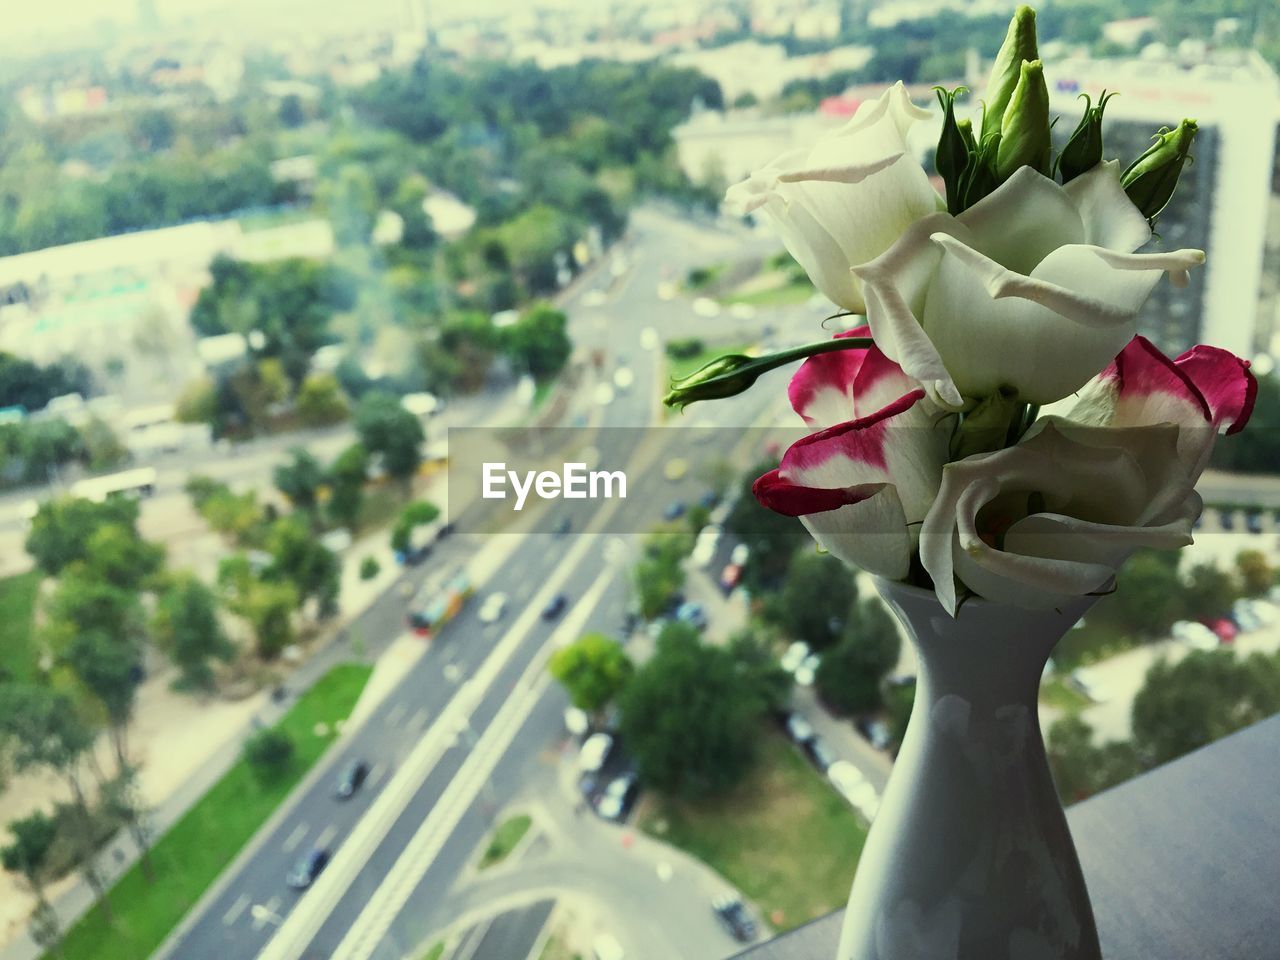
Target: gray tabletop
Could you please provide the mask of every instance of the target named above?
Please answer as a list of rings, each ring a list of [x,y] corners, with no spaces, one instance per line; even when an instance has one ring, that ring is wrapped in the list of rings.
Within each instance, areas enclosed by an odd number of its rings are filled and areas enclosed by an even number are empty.
[[[1280,719],[1279,715],[1077,805],[1067,812],[1092,897],[1105,960],[1280,960]],[[841,918],[835,913],[738,955],[745,960],[835,960]]]

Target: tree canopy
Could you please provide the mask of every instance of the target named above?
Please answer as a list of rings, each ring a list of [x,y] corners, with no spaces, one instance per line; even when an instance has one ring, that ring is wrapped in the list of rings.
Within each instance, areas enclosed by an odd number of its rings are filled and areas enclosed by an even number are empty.
[[[598,633],[589,633],[570,644],[555,651],[549,662],[550,672],[566,689],[574,706],[589,712],[596,712],[605,708],[624,688],[634,671],[634,666],[623,648],[617,641]]]

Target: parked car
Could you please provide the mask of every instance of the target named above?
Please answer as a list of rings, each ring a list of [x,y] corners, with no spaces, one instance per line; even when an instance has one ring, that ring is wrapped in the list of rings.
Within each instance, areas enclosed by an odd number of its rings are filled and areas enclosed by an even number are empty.
[[[726,894],[715,899],[712,904],[715,914],[730,936],[739,942],[745,943],[753,941],[756,936],[756,926],[740,897],[730,894]]]
[[[288,885],[295,889],[306,889],[315,881],[330,860],[331,855],[328,849],[321,847],[312,849],[299,860],[286,878]]]
[[[350,762],[344,767],[335,792],[337,797],[341,799],[348,799],[357,792],[367,778],[369,771],[369,766],[364,760],[356,759]]]
[[[1234,530],[1234,511],[1222,508],[1218,510],[1221,528],[1226,531]]]
[[[1255,535],[1263,533],[1262,515],[1256,511],[1250,511],[1245,514],[1245,525],[1248,532]]]
[[[680,501],[673,501],[666,506],[663,515],[665,520],[670,521],[674,521],[683,516],[686,511],[686,505]]]
[[[814,736],[803,747],[815,765],[820,771],[825,773],[838,758],[820,737]]]
[[[750,547],[744,543],[739,543],[734,546],[731,555],[731,562],[740,566],[745,564],[750,556]]]
[[[740,564],[730,563],[723,568],[720,578],[720,585],[722,589],[726,594],[730,593],[737,587],[741,580],[742,568]]]
[[[1194,650],[1207,651],[1217,650],[1219,643],[1219,637],[1209,627],[1202,623],[1184,620],[1175,622],[1171,629],[1171,634],[1174,639]]]
[[[573,706],[565,707],[563,717],[566,730],[575,737],[581,737],[586,735],[590,728],[590,722],[588,714],[579,708]]]
[[[891,734],[886,724],[875,717],[865,716],[860,718],[855,722],[855,727],[858,731],[875,749],[882,750],[887,749],[891,742]]]
[[[720,495],[714,489],[710,489],[703,492],[699,499],[699,505],[706,509],[710,510],[715,507],[720,500]]]
[[[612,735],[600,731],[590,736],[583,744],[579,754],[577,763],[580,773],[593,774],[599,772],[604,765],[612,751],[614,743],[614,739]]]
[[[1104,703],[1109,699],[1110,694],[1092,671],[1086,668],[1077,668],[1070,673],[1069,678],[1072,685],[1090,700],[1096,703]],[[1216,646],[1216,639],[1213,644]]]
[[[788,734],[795,743],[802,746],[814,738],[816,734],[809,722],[800,714],[794,712],[787,714],[785,720],[785,727]]]
[[[872,820],[878,811],[880,799],[878,793],[874,787],[851,762],[838,760],[827,769],[827,776],[840,794],[868,820]]]
[[[780,659],[780,664],[787,673],[794,674],[807,657],[812,655],[808,644],[802,641],[794,641],[788,647]]]
[[[563,536],[571,530],[572,524],[570,517],[563,517],[557,523],[553,529],[554,536]]]
[[[507,594],[500,592],[496,592],[487,596],[478,613],[478,618],[482,623],[489,624],[497,622],[504,614],[508,601]]]
[[[1221,644],[1230,644],[1234,642],[1239,632],[1235,624],[1227,617],[1213,618],[1206,624]]]
[[[683,478],[688,472],[688,463],[685,459],[676,457],[667,462],[664,468],[664,475],[668,481],[677,481]]]
[[[629,772],[612,779],[596,800],[596,812],[605,819],[616,822],[620,822],[626,819],[638,795],[639,789],[638,776],[633,772]]]
[[[679,606],[676,611],[676,620],[682,622],[690,624],[699,630],[705,630],[708,624],[708,618],[704,607],[696,601],[686,601]]]
[[[795,683],[803,687],[811,687],[815,681],[817,670],[820,664],[820,654],[810,653],[801,663],[794,672]]]
[[[541,616],[543,620],[550,620],[554,619],[562,613],[568,603],[568,597],[563,593],[558,593],[550,599],[541,612]]]

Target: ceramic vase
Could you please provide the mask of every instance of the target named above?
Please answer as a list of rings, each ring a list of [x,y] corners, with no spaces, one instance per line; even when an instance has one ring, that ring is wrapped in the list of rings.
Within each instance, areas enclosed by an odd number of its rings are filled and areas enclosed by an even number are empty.
[[[838,960],[1099,960],[1101,954],[1090,901],[1068,826],[1049,769],[1037,714],[1038,687],[1051,650],[1096,600],[1084,597],[1050,611],[1032,611],[976,599],[965,601],[953,619],[930,591],[881,580],[877,586],[913,644],[919,661],[915,702],[895,766],[859,862],[842,929]]]

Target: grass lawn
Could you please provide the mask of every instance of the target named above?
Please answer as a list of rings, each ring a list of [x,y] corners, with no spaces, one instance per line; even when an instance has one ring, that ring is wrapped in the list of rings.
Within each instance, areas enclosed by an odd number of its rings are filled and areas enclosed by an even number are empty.
[[[266,786],[259,783],[244,760],[237,762],[210,791],[157,841],[151,852],[157,879],[149,884],[137,863],[113,885],[110,897],[116,916],[115,925],[108,923],[100,907],[94,907],[66,933],[63,955],[68,960],[143,960],[151,954],[323,754],[336,735],[333,724],[349,715],[372,670],[367,665],[338,665],[306,692],[276,726],[294,739],[295,753],[290,769],[277,781]],[[328,727],[324,736],[315,735],[319,723]]]
[[[763,739],[761,759],[755,771],[729,795],[699,804],[650,797],[642,806],[639,821],[641,829],[698,857],[733,883],[761,908],[766,918],[779,930],[791,929],[845,904],[867,828],[850,807],[780,734],[771,733]]]
[[[443,954],[445,947],[443,941],[435,944],[432,948],[425,953],[421,960],[438,960]]]
[[[5,640],[0,645],[0,677],[20,681],[31,680],[38,671],[38,658],[32,634],[34,608],[41,576],[37,569],[26,573],[0,579],[0,623],[5,624]]]
[[[515,848],[527,833],[532,823],[531,816],[520,814],[506,819],[496,827],[489,843],[480,860],[479,869],[484,869],[502,862]]]
[[[1084,666],[1110,657],[1139,645],[1138,639],[1105,622],[1086,620],[1082,625],[1069,631],[1055,648],[1052,655],[1058,671],[1065,673],[1080,666]]]

